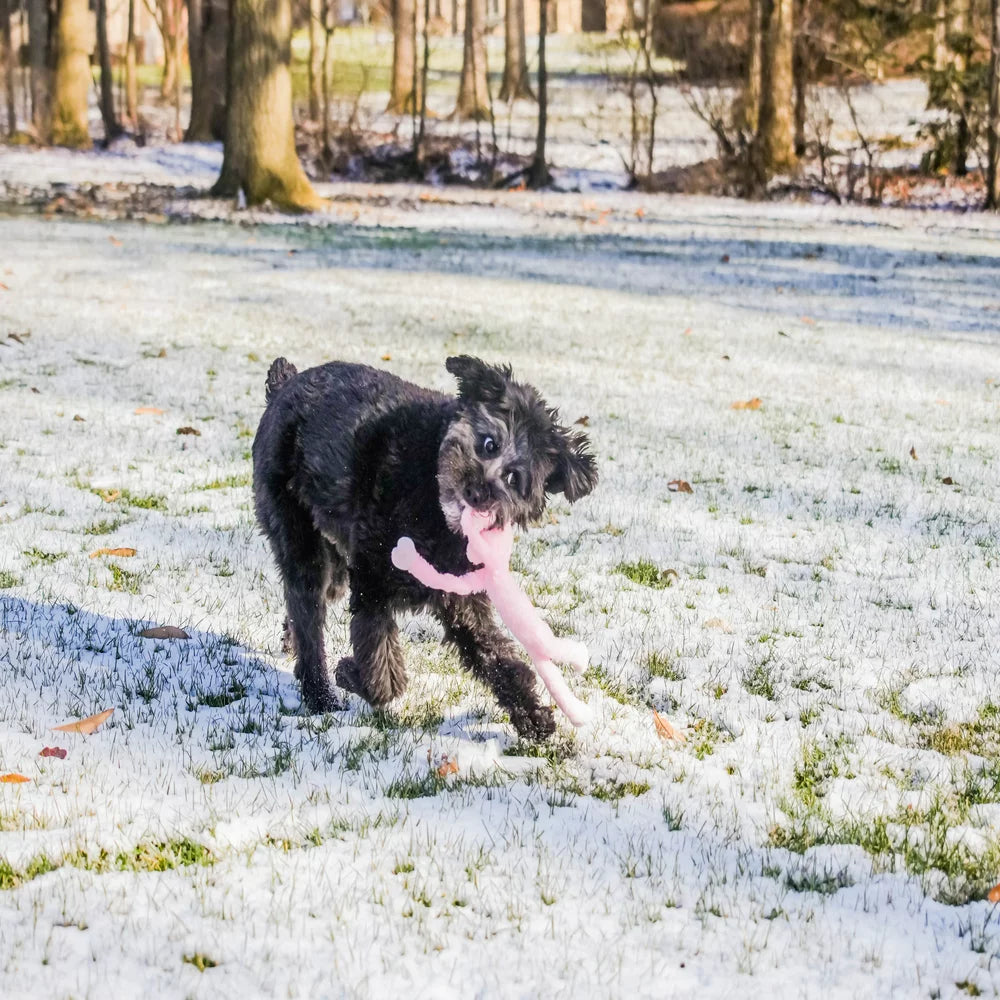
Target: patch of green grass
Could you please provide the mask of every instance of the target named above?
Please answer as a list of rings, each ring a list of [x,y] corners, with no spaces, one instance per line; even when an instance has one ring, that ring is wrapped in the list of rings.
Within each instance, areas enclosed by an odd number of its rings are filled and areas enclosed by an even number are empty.
[[[613,568],[612,572],[623,575],[635,583],[644,586],[655,589],[664,589],[671,586],[679,578],[676,570],[670,569],[662,570],[649,560],[643,558],[635,562],[621,562]]]
[[[775,701],[776,695],[773,673],[769,666],[770,659],[755,664],[743,674],[742,682],[743,686],[750,694],[763,697],[770,701]]]
[[[620,781],[616,779],[611,779],[607,781],[595,783],[589,790],[591,796],[601,801],[615,802],[627,796],[636,797],[646,793],[651,787],[649,783],[642,781]]]
[[[815,870],[796,873],[787,873],[785,877],[785,884],[788,889],[794,892],[814,892],[826,895],[831,894],[854,884],[848,875],[846,869],[842,869],[835,872],[827,870],[821,872]]]
[[[13,588],[19,586],[21,582],[20,578],[14,574],[8,571],[0,570],[0,590]]]
[[[67,553],[52,553],[46,552],[36,547],[31,548],[22,552],[27,557],[31,566],[44,565],[51,565],[67,557]]]
[[[130,506],[143,509],[163,511],[167,510],[167,501],[164,496],[152,494],[148,495],[136,494],[124,488],[121,493],[120,501]]]
[[[207,969],[216,967],[219,963],[199,951],[190,955],[186,954],[182,956],[182,962],[194,966],[199,972],[203,972]]]
[[[689,742],[696,759],[702,760],[713,754],[716,746],[720,742],[725,742],[729,739],[712,720],[702,718],[695,720],[690,728],[691,736]]]
[[[385,795],[390,798],[411,799],[435,796],[448,786],[446,779],[440,776],[434,770],[419,776],[406,775],[398,777],[392,780],[385,790]]]
[[[238,681],[233,681],[225,688],[217,692],[196,691],[194,704],[212,708],[219,708],[227,706],[246,697],[248,689],[244,684]]]
[[[684,672],[668,654],[661,652],[653,652],[647,656],[645,664],[651,678],[658,677],[677,682],[684,680],[686,676]]]
[[[549,764],[556,766],[564,764],[575,757],[578,751],[576,733],[560,733],[541,743],[524,739],[520,739],[506,748],[503,752],[504,756],[537,758],[547,760]]]
[[[583,675],[584,680],[594,684],[610,697],[624,705],[633,705],[637,702],[625,684],[615,678],[611,677],[601,665],[590,665]]]
[[[117,530],[125,520],[121,518],[116,518],[112,519],[101,519],[84,528],[84,534],[90,536],[101,536],[110,534]]]
[[[327,762],[332,763],[337,756],[343,761],[344,768],[351,771],[358,771],[366,760],[387,760],[397,739],[395,732],[390,729],[377,729],[346,741],[336,754],[331,754]]]
[[[195,489],[205,491],[209,490],[233,488],[244,488],[250,486],[252,479],[251,473],[235,473],[225,477],[215,479],[208,483],[197,486]]]
[[[140,573],[126,570],[114,563],[109,563],[108,568],[112,576],[112,581],[107,588],[112,591],[134,594],[140,594],[144,576]]]
[[[990,702],[981,707],[977,719],[927,731],[921,735],[920,743],[925,748],[935,750],[946,755],[953,756],[964,753],[970,753],[989,758],[1000,757],[1000,707]]]

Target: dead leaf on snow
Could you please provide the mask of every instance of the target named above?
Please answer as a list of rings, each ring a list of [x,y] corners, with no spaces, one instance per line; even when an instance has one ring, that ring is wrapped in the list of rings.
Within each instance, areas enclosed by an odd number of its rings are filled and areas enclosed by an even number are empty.
[[[109,503],[118,500],[121,496],[121,491],[117,489],[112,490],[99,490],[98,494],[102,499],[105,502]]]
[[[200,436],[201,432],[196,428],[189,426],[185,426],[177,428],[176,433],[178,435],[189,435]]]
[[[705,621],[702,626],[705,629],[716,629],[724,632],[727,634],[732,634],[733,629],[726,621],[720,618],[712,618]]]
[[[166,411],[160,408],[149,406],[135,408],[134,415],[163,415]]]
[[[191,637],[181,628],[170,625],[156,626],[141,630],[138,634],[139,637],[158,639],[188,639]]]
[[[1000,902],[1000,883],[991,889],[987,895],[987,900],[992,903],[996,903]]]
[[[51,727],[53,731],[80,733],[86,735],[92,734],[106,722],[114,712],[114,708],[110,708],[97,714],[83,719],[57,726]]]
[[[437,775],[443,778],[451,774],[458,773],[459,767],[456,759],[450,757],[446,754],[442,759],[442,763],[436,768]]]
[[[731,404],[731,408],[735,410],[758,410],[762,404],[762,400],[758,396],[745,401],[738,401]]]
[[[667,487],[670,492],[693,493],[693,489],[689,483],[681,479],[676,479],[668,482]]]
[[[73,422],[85,422],[86,418],[79,414],[75,414],[73,417]]]
[[[942,484],[950,486],[957,485],[951,476],[946,476],[941,479]]]
[[[0,775],[0,783],[9,783],[18,784],[28,782],[32,779],[17,773],[9,773],[7,774]]]
[[[127,557],[134,557],[136,554],[136,549],[128,547],[118,547],[116,548],[101,548],[91,553],[89,558],[93,559],[102,556]]]
[[[909,452],[911,459],[915,460],[919,459],[915,450],[915,447],[911,446],[910,452]]]
[[[65,759],[67,755],[67,749],[56,747],[45,747],[40,751],[39,756],[44,757],[52,757],[60,759]]]
[[[584,415],[574,421],[575,425],[585,426],[583,427],[589,426],[590,420],[589,416]]]
[[[673,726],[669,721],[654,710],[653,712],[654,722],[657,734],[664,739],[673,740],[681,743],[686,742],[686,738],[684,734]]]

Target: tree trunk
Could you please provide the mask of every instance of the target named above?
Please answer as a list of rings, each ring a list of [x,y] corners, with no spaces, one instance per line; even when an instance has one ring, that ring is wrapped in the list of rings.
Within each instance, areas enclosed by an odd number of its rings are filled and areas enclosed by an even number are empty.
[[[90,54],[93,48],[93,40],[87,0],[61,0],[57,25],[56,40],[57,55],[54,84],[51,135],[54,144],[74,148],[90,148],[91,142],[88,126],[88,95],[91,82],[90,67]]]
[[[160,94],[162,98],[167,99],[171,98],[174,92],[176,77],[178,70],[175,59],[175,48],[173,41],[175,28],[173,24],[172,9],[173,0],[163,0],[159,19],[164,52],[163,72],[161,80]]]
[[[126,117],[130,126],[134,131],[138,126],[138,103],[137,58],[135,28],[135,0],[129,0],[128,9],[128,19],[125,61],[125,73]]]
[[[6,104],[8,127],[8,135],[13,135],[17,129],[17,122],[15,88],[15,60],[12,41],[11,20],[11,12],[8,8],[8,0],[0,0],[0,63],[2,63],[6,95]]]
[[[534,97],[529,83],[526,54],[524,0],[506,0],[505,19],[505,53],[503,79],[499,94],[500,100],[530,99]]]
[[[100,68],[100,108],[105,134],[105,142],[109,143],[120,135],[122,130],[116,116],[114,105],[113,80],[110,51],[107,32],[107,0],[96,0],[96,20],[97,38]]]
[[[488,120],[490,115],[487,75],[485,31],[486,13],[486,0],[466,0],[463,57],[459,91],[454,116],[465,119]]]
[[[416,0],[393,0],[393,31],[394,39],[392,73],[390,98],[387,110],[394,113],[401,114],[414,111],[419,104],[419,96],[414,93],[414,81],[416,77]]]
[[[969,119],[972,113],[971,102],[969,94],[970,84],[968,77],[972,43],[970,17],[970,0],[951,0],[951,14],[948,32],[950,37],[951,58],[957,84],[958,118],[956,125],[956,144],[953,171],[958,176],[966,175],[971,142]]]
[[[762,84],[757,137],[758,180],[793,167],[796,162],[794,143],[794,57],[793,0],[763,0],[763,51],[761,80]]]
[[[808,0],[797,0],[795,13],[798,30],[794,32],[793,74],[794,78],[794,150],[796,157],[801,157],[805,154],[806,142],[807,96],[810,72],[809,41],[804,29],[808,15]]]
[[[190,118],[184,140],[191,142],[201,142],[224,139],[226,116],[226,52],[229,17],[228,0],[188,0],[189,34],[189,57],[191,66],[192,88]]]
[[[763,44],[762,33],[763,0],[750,0],[749,21],[749,33],[748,73],[743,113],[743,124],[751,135],[757,132],[761,89],[762,49]]]
[[[32,124],[38,141],[44,143],[49,142],[52,75],[51,71],[50,30],[49,6],[47,0],[28,0],[29,51]]]
[[[529,186],[536,189],[547,186],[551,180],[546,161],[547,91],[546,43],[548,19],[548,0],[540,0],[539,18],[538,77],[537,83],[538,91],[538,121],[535,152],[529,175]]]
[[[309,97],[308,112],[310,121],[319,122],[323,101],[323,89],[324,55],[328,47],[324,11],[324,0],[308,0],[308,31],[309,45],[308,78]]]
[[[936,72],[942,72],[947,68],[950,57],[950,51],[947,43],[948,23],[948,0],[934,0],[934,28],[932,42],[932,57],[933,67]]]
[[[991,50],[989,76],[989,111],[987,129],[988,148],[987,159],[987,192],[986,207],[994,211],[1000,211],[1000,0],[991,0],[990,10],[991,32]]]
[[[325,204],[315,193],[303,170],[296,154],[292,111],[291,50],[291,0],[232,0],[230,9],[226,133],[224,159],[221,174],[213,190],[222,197],[235,197],[241,189],[249,206],[271,201],[278,208],[293,211],[319,210]]]

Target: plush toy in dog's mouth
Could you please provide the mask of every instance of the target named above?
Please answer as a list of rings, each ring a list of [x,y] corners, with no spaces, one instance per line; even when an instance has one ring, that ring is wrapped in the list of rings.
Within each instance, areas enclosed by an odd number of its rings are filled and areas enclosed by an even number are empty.
[[[460,576],[439,572],[417,552],[411,538],[401,537],[391,554],[391,562],[399,569],[409,573],[428,587],[463,595],[486,592],[503,621],[527,651],[538,674],[556,703],[574,726],[581,726],[591,720],[592,710],[573,695],[553,661],[571,664],[580,673],[587,667],[588,649],[580,642],[555,636],[521,589],[508,568],[514,539],[512,525],[496,525],[493,513],[463,505],[460,528],[468,541],[467,558],[477,569]]]

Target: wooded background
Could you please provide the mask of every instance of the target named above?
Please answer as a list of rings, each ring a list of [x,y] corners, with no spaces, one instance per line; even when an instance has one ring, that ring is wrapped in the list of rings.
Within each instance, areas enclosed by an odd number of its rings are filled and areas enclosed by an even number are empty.
[[[776,177],[795,177],[804,160],[817,165],[818,183],[849,197],[859,189],[877,201],[876,150],[861,136],[868,169],[864,184],[836,182],[830,175],[830,148],[811,113],[811,87],[839,87],[853,113],[851,89],[907,74],[923,79],[934,115],[926,127],[922,171],[959,177],[981,170],[984,207],[998,209],[1000,199],[1000,0],[691,0],[679,3],[609,0],[385,0],[385,4],[328,0],[130,0],[109,12],[107,0],[0,0],[0,49],[7,141],[85,148],[140,130],[140,92],[144,66],[155,56],[161,97],[175,107],[175,140],[224,140],[225,159],[215,193],[302,211],[320,206],[296,148],[296,122],[317,124],[321,153],[328,154],[335,140],[330,110],[334,34],[359,21],[381,24],[392,33],[392,63],[387,69],[387,109],[410,121],[410,142],[400,162],[417,177],[427,152],[429,44],[436,35],[462,31],[462,54],[454,107],[455,117],[495,124],[497,102],[530,101],[538,107],[535,153],[517,174],[490,180],[541,187],[550,181],[546,148],[548,93],[546,39],[551,31],[599,29],[628,56],[615,76],[628,95],[631,118],[630,177],[640,185],[652,176],[661,88],[678,86],[719,142],[717,163],[727,192],[760,197]],[[292,36],[297,30],[308,37],[305,94],[293,93]],[[504,61],[494,80],[487,66],[488,34],[503,34]],[[87,108],[97,98],[104,134],[92,135]]]

